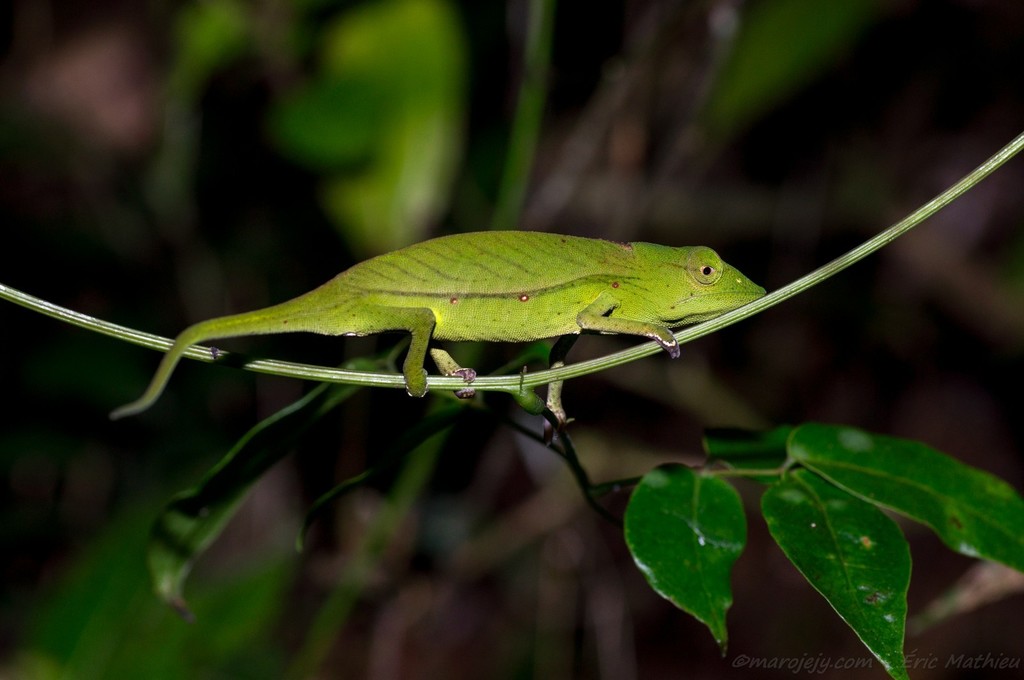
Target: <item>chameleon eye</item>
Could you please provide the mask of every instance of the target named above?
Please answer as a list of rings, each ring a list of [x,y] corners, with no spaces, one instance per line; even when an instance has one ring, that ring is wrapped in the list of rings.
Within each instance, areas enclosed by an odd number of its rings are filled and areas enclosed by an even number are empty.
[[[686,268],[689,273],[698,284],[705,285],[712,285],[721,278],[723,266],[721,259],[714,250],[706,247],[697,247],[692,249],[687,259]]]

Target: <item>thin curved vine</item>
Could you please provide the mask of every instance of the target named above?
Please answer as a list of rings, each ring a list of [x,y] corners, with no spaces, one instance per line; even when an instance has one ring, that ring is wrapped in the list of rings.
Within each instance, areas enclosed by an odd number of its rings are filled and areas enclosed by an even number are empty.
[[[822,282],[879,250],[931,217],[968,191],[1016,155],[1024,146],[1023,132],[987,160],[950,187],[889,228],[832,261],[753,302],[708,321],[677,331],[675,336],[680,344],[687,343],[762,312]],[[646,343],[590,360],[526,374],[478,377],[472,386],[477,390],[501,391],[515,394],[559,380],[571,379],[621,365],[662,351],[655,342]],[[54,304],[0,283],[0,298],[65,322],[135,344],[162,351],[169,349],[173,340],[95,318]],[[252,371],[302,379],[377,387],[406,388],[401,374],[352,371],[329,367],[273,360],[248,360],[241,368]],[[430,389],[453,391],[466,386],[460,377],[430,376],[427,384]],[[188,358],[205,361],[214,361],[209,348],[195,345],[184,354]],[[228,356],[228,352],[218,352],[218,358]]]

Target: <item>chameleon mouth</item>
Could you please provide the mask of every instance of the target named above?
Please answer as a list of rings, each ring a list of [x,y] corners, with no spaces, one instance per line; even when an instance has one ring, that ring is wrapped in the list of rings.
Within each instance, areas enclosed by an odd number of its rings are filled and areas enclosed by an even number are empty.
[[[667,320],[673,326],[699,323],[716,317],[754,301],[764,296],[766,292],[762,287],[752,285],[750,290],[735,292],[710,293],[686,298],[676,303],[673,307]]]

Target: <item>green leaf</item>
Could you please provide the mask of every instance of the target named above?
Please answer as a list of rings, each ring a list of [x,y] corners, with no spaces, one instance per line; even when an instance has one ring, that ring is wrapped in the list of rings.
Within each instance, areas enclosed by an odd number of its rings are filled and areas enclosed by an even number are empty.
[[[1005,482],[987,473],[964,464],[919,442],[877,435],[848,427],[813,424],[805,424],[796,429],[790,438],[789,451],[792,458],[852,494],[905,515],[928,526],[952,549],[962,554],[996,561],[1024,572],[1024,500]]]
[[[762,510],[772,536],[789,559],[849,625],[894,678],[906,678],[903,645],[911,564],[908,544],[898,526],[876,507],[844,492],[806,470],[797,470],[769,488],[762,497]]]
[[[184,582],[194,562],[216,538],[236,511],[251,488],[265,472],[288,453],[290,443],[322,416],[358,390],[356,386],[324,383],[303,398],[261,422],[244,435],[220,462],[194,487],[177,494],[159,516],[154,524],[147,549],[147,562],[154,588],[160,597],[187,618],[192,618],[183,597]],[[366,359],[349,363],[348,368],[365,370],[378,365]]]
[[[744,548],[746,537],[746,523],[741,500],[732,486],[718,478],[700,475],[685,466],[665,466],[649,471],[634,490],[625,513],[625,539],[637,565],[655,591],[705,624],[710,630],[724,653],[727,641],[726,614],[732,603],[730,576],[732,566]]]
[[[280,677],[286,649],[278,630],[288,591],[293,583],[295,559],[287,554],[254,554],[246,564],[203,580],[191,597],[200,620],[193,626],[186,626],[152,595],[143,560],[146,530],[158,508],[148,499],[139,502],[129,501],[79,550],[66,556],[59,571],[19,625],[20,652],[5,661],[3,677],[42,679],[106,680],[112,678],[144,678],[148,680],[176,680],[182,678],[259,678]]]

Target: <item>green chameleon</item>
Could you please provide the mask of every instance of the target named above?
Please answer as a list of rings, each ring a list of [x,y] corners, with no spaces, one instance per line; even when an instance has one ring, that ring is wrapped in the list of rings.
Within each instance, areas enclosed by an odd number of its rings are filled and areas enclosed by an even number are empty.
[[[402,368],[408,394],[419,397],[427,392],[424,364],[430,340],[521,342],[563,336],[551,355],[557,365],[580,332],[639,335],[657,342],[675,359],[680,349],[670,329],[706,320],[763,296],[766,292],[706,247],[670,247],[640,242],[628,243],[534,232],[505,231],[456,234],[433,239],[358,263],[317,288],[292,300],[258,310],[201,321],[182,331],[163,358],[148,388],[139,399],[115,410],[110,416],[115,419],[141,412],[156,402],[183,353],[193,344],[228,337],[295,332],[357,336],[393,331],[407,331],[412,339]],[[441,351],[434,358],[448,358],[441,369],[471,382],[476,372],[458,367]],[[564,422],[558,394],[549,392],[548,404]]]

